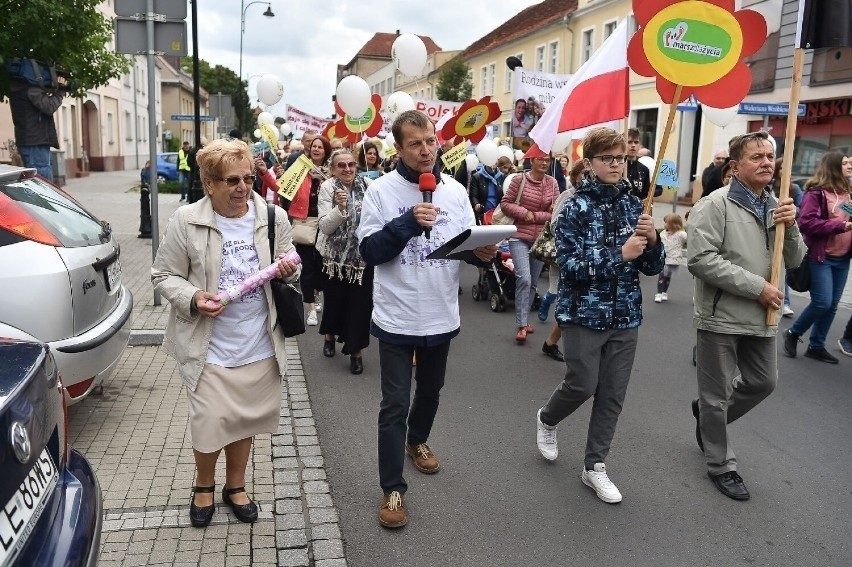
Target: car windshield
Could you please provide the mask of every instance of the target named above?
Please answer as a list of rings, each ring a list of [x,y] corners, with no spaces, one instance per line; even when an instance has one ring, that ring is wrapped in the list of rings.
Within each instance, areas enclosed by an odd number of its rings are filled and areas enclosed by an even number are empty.
[[[0,192],[22,207],[48,230],[66,247],[79,247],[100,244],[105,229],[101,222],[85,210],[69,196],[50,185],[34,178],[10,182],[0,182]]]

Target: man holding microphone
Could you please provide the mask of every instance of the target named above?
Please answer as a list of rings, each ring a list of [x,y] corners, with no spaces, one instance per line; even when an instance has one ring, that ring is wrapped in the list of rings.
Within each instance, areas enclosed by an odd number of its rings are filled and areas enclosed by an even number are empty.
[[[392,127],[399,159],[396,169],[373,182],[365,194],[358,234],[362,259],[375,266],[374,299],[371,334],[379,340],[382,398],[378,421],[378,452],[380,484],[384,495],[379,511],[379,523],[386,528],[402,528],[408,521],[404,500],[407,485],[402,475],[405,454],[409,454],[420,473],[433,474],[440,470],[440,464],[427,442],[438,408],[440,391],[443,386],[450,343],[460,330],[458,299],[460,262],[452,260],[427,260],[428,254],[476,222],[465,188],[449,176],[442,176],[436,161],[438,145],[434,124],[420,111],[406,111],[397,116]],[[475,248],[476,257],[486,263],[497,253],[497,245]],[[415,396],[409,409],[413,358],[417,358]],[[432,174],[431,185],[425,178],[421,188],[421,174]],[[431,200],[422,192],[432,188]]]

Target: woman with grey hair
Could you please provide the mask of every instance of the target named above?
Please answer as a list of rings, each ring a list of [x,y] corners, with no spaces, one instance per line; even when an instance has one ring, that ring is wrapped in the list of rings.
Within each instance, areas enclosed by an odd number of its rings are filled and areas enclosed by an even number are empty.
[[[325,298],[325,306],[319,332],[324,335],[323,353],[327,358],[335,355],[335,339],[343,344],[341,352],[350,356],[350,373],[357,375],[363,373],[362,349],[369,345],[370,325],[372,311],[373,267],[366,264],[361,257],[356,230],[360,222],[362,202],[366,189],[365,179],[357,173],[357,164],[350,150],[340,149],[332,153],[329,164],[333,177],[321,185],[318,201],[319,229],[324,238],[318,240],[323,258],[322,284]]]
[[[221,497],[241,522],[255,522],[258,508],[245,491],[245,475],[254,435],[276,432],[280,413],[280,381],[287,368],[283,334],[274,327],[278,324],[270,287],[268,283],[223,306],[217,295],[281,258],[277,276],[284,281],[298,280],[300,264],[285,259],[295,252],[286,212],[274,206],[274,259],[269,244],[269,212],[266,201],[251,189],[255,176],[250,148],[243,141],[223,139],[213,141],[198,152],[196,157],[206,197],[178,209],[171,219],[151,270],[153,286],[171,305],[164,342],[165,351],[176,359],[187,394],[191,438],[197,472],[190,503],[190,521],[196,527],[208,526],[214,513],[215,469],[220,452],[225,449],[226,477]]]

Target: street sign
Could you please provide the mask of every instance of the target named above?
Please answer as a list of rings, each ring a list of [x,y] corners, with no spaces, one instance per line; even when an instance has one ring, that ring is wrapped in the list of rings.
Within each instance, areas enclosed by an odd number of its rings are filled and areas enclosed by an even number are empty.
[[[692,94],[687,100],[677,105],[677,110],[687,112],[693,112],[697,111],[698,105],[698,101]]]
[[[170,120],[177,121],[194,121],[195,118],[194,115],[188,114],[174,114],[170,116]],[[215,120],[215,116],[201,115],[199,120],[202,122],[211,122]]]
[[[789,103],[773,103],[751,102],[743,102],[739,104],[738,114],[762,115],[775,116],[787,116],[789,112]],[[799,104],[797,114],[800,118],[806,115],[806,104]]]
[[[187,39],[186,24],[183,20],[179,22],[156,22],[154,29],[154,51],[173,56],[187,56]],[[143,54],[147,52],[147,23],[143,21],[130,20],[117,18],[115,22],[116,40],[116,52],[127,54]]]
[[[187,16],[187,2],[183,1],[167,0],[154,0],[154,13],[162,15],[171,20],[185,20]],[[115,0],[115,4],[114,9],[117,17],[133,17],[139,14],[145,14],[147,11],[147,0]]]

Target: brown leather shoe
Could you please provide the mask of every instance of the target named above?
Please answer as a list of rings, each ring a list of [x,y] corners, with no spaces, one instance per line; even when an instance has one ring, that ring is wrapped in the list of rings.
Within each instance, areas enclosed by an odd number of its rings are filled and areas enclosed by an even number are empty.
[[[379,511],[379,521],[382,526],[388,528],[399,528],[405,526],[408,520],[403,498],[403,495],[397,491],[393,491],[384,495]]]
[[[520,327],[516,335],[515,339],[517,344],[521,345],[525,344],[527,336],[527,331],[525,327]]]
[[[437,458],[426,443],[418,444],[406,444],[405,449],[406,454],[412,457],[415,467],[421,472],[427,474],[433,474],[438,472],[441,467]]]
[[[527,333],[528,334],[532,334],[535,332],[535,328],[531,325],[530,326],[529,324],[524,327]]]

